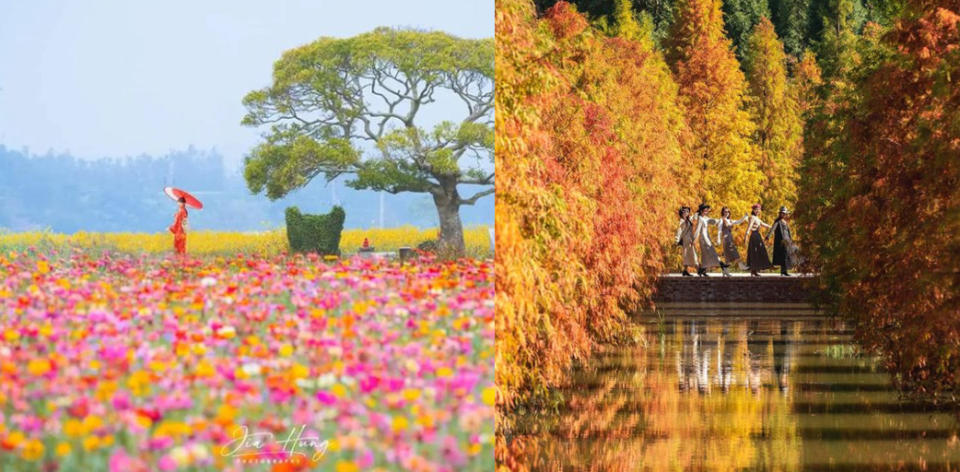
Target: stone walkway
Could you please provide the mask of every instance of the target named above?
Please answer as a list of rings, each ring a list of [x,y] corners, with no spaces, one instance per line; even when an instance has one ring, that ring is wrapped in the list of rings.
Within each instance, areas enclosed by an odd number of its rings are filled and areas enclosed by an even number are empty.
[[[758,277],[742,272],[732,273],[730,277],[723,277],[719,271],[706,277],[695,276],[685,277],[679,273],[663,274],[659,279],[656,292],[653,297],[656,302],[668,301],[675,302],[765,302],[772,303],[805,302],[810,300],[814,286],[814,274],[793,274],[787,278],[776,272],[763,273]]]

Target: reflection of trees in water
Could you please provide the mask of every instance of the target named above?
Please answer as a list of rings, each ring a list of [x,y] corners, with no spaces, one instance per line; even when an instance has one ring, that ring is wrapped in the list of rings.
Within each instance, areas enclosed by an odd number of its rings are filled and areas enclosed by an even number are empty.
[[[737,320],[675,321],[668,323],[666,337],[651,337],[648,348],[625,348],[597,357],[592,367],[579,372],[577,381],[566,391],[568,409],[558,415],[545,415],[519,431],[530,433],[515,444],[523,444],[523,462],[538,470],[573,468],[580,470],[681,470],[707,468],[721,470],[768,468],[791,470],[799,467],[800,449],[796,418],[791,415],[792,391],[788,386],[796,357],[796,341],[801,327],[799,322],[764,321],[756,324]],[[783,346],[775,349],[773,340],[783,340]]]

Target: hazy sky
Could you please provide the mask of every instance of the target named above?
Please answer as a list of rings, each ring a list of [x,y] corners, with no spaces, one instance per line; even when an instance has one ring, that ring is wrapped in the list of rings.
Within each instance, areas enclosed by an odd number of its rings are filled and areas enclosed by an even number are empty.
[[[479,38],[494,36],[494,0],[399,0],[333,1],[178,0],[146,1],[114,0],[70,1],[35,0],[27,1],[0,0],[0,144],[13,149],[28,147],[32,153],[69,152],[81,158],[146,154],[160,155],[192,144],[202,149],[215,148],[234,164],[255,144],[261,131],[238,125],[245,112],[240,100],[248,91],[268,85],[273,63],[284,51],[323,36],[347,37],[381,26],[398,26],[443,30],[462,37]]]

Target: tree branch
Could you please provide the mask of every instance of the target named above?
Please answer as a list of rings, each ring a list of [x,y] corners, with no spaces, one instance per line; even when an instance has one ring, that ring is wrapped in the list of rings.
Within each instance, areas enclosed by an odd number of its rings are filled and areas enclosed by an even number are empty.
[[[488,185],[493,184],[495,175],[493,171],[491,173],[479,179],[462,179],[458,181],[458,183],[465,184]]]
[[[478,199],[483,197],[494,193],[496,189],[492,188],[490,189],[484,190],[477,193],[471,197],[466,199],[460,199],[459,203],[462,205],[472,205],[476,203]]]

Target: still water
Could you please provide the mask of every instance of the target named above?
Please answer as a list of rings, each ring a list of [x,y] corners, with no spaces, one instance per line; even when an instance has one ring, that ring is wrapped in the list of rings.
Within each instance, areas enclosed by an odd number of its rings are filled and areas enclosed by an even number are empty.
[[[728,305],[674,304],[663,308],[662,319],[649,314],[641,318],[642,341],[639,345],[604,349],[571,375],[558,412],[530,414],[517,418],[509,436],[521,446],[518,459],[538,470],[960,470],[960,426],[956,414],[901,399],[876,359],[858,354],[848,327],[839,321],[821,316],[805,305],[734,304]]]

